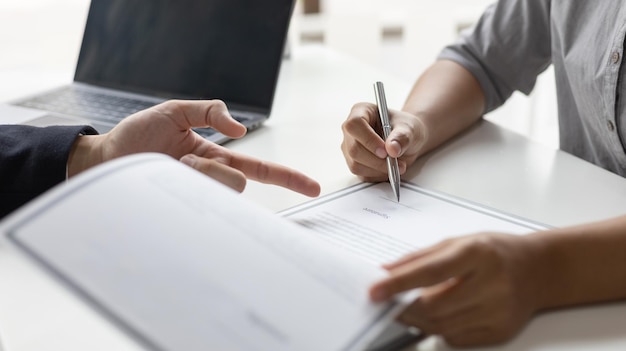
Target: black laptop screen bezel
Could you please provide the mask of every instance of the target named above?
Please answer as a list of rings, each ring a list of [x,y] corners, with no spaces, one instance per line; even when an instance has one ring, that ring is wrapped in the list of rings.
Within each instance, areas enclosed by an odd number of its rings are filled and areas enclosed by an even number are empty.
[[[89,11],[75,73],[74,81],[100,87],[169,99],[222,99],[231,107],[236,106],[241,109],[269,115],[272,106],[294,6],[294,0],[154,0],[92,0]],[[164,40],[160,33],[171,32],[171,38]],[[179,52],[188,53],[177,55],[172,48],[180,44]],[[138,39],[141,32],[144,39]],[[212,59],[216,64],[209,64]]]

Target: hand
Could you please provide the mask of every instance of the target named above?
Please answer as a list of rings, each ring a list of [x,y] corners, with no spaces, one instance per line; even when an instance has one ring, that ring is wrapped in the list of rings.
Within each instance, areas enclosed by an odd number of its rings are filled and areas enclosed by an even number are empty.
[[[528,237],[489,233],[450,239],[432,247],[411,254],[394,263],[385,266],[391,274],[388,278],[372,286],[370,293],[373,301],[383,301],[398,293],[416,288],[422,288],[420,297],[404,311],[399,320],[408,325],[414,326],[426,333],[441,336],[450,344],[456,346],[472,346],[498,343],[509,339],[523,327],[536,311],[539,286],[535,274],[540,267],[534,267],[536,252]]]
[[[424,124],[420,118],[407,112],[389,110],[392,130],[387,140],[383,141],[380,135],[381,127],[377,106],[370,103],[360,103],[353,106],[349,116],[342,126],[344,137],[341,147],[348,166],[351,171],[365,181],[382,181],[388,178],[386,156],[397,157],[401,175],[405,173],[408,165],[410,165],[415,161],[427,139],[427,132]]]
[[[193,101],[171,100],[139,112],[126,118],[107,134],[92,136],[83,136],[77,139],[68,162],[68,174],[71,176],[97,164],[126,155],[143,152],[157,152],[169,155],[238,191],[243,191],[247,178],[271,184],[282,186],[309,196],[318,196],[321,188],[317,182],[299,172],[280,165],[233,152],[221,146],[206,140],[190,129],[198,127],[212,127],[230,138],[239,138],[246,134],[246,128],[231,117],[225,104],[220,100],[202,101]]]

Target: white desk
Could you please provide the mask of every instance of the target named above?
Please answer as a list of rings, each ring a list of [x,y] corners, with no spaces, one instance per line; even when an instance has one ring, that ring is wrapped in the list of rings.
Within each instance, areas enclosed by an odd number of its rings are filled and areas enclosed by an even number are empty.
[[[553,226],[567,226],[626,214],[626,179],[613,174],[563,152],[553,150],[487,122],[483,123],[424,158],[411,169],[406,179],[430,189],[434,189]],[[279,161],[305,171],[320,181],[324,193],[332,192],[357,181],[348,171],[339,149],[341,138],[340,126],[354,101],[372,101],[371,82],[377,79],[385,80],[391,107],[400,107],[411,83],[399,81],[321,49],[302,50],[284,68],[278,95],[276,113],[264,129],[247,136],[251,139],[233,142],[229,147]],[[544,314],[536,318],[518,337],[508,344],[479,350],[626,350],[626,302],[578,308]],[[305,199],[282,191],[281,198],[271,198],[266,187],[253,184],[243,194],[277,211]],[[450,350],[438,338],[430,338],[419,345],[416,350]],[[300,90],[304,79],[307,90]],[[323,138],[316,132],[325,130]]]
[[[425,158],[411,170],[409,179],[427,188],[438,190],[551,225],[561,226],[601,219],[626,213],[626,180],[558,151],[550,150],[491,124],[483,123]],[[354,101],[373,101],[372,83],[376,80],[385,81],[390,107],[399,107],[410,86],[410,82],[404,82],[319,47],[297,48],[292,59],[286,62],[282,71],[272,117],[264,127],[243,139],[226,144],[229,148],[285,164],[304,171],[320,181],[324,195],[354,183],[358,180],[349,173],[339,149],[342,136],[340,127]],[[0,247],[0,334],[8,351],[49,350],[141,350],[133,342],[31,265],[4,248]],[[514,341],[494,349],[499,350],[626,350],[626,303],[614,303],[545,314],[537,318]],[[273,186],[250,183],[243,196],[274,210],[280,210],[304,201],[304,197]],[[431,338],[418,346],[418,350],[444,350],[449,349],[436,338]],[[13,84],[9,78],[23,79],[0,67],[0,81],[3,86]],[[53,80],[71,76],[71,72],[49,75]]]

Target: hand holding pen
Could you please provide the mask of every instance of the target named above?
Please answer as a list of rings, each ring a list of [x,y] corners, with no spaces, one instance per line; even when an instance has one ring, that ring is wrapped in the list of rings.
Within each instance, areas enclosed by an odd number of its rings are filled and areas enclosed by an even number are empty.
[[[384,89],[383,82],[376,82],[374,86],[376,101],[381,122],[381,126],[383,134],[383,140],[386,140],[391,132],[391,127]],[[386,159],[387,164],[388,174],[390,184],[398,202],[400,201],[400,173],[397,158],[393,158],[388,155]]]

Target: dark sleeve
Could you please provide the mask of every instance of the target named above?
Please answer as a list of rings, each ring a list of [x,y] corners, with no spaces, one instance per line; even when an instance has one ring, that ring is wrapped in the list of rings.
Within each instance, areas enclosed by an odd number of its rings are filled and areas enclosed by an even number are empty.
[[[19,125],[0,125],[0,219],[50,188],[66,179],[66,169],[68,157],[73,143],[79,134],[98,134],[92,127],[84,126],[62,126],[38,127]]]

